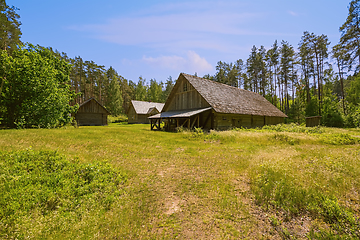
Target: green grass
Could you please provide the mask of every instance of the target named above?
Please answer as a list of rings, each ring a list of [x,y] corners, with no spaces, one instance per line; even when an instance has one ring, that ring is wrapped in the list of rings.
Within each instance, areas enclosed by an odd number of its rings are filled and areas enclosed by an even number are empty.
[[[0,170],[0,188],[11,182],[17,183],[9,172],[13,165],[19,166],[23,175],[27,165],[9,163],[11,156],[27,156],[39,171],[31,175],[36,184],[32,187],[33,191],[25,201],[17,201],[30,207],[14,207],[14,212],[23,209],[15,221],[14,214],[1,215],[0,226],[1,238],[92,239],[240,239],[264,239],[281,238],[290,239],[359,238],[360,196],[360,162],[359,133],[358,129],[307,128],[293,124],[267,127],[260,129],[236,129],[229,131],[204,133],[199,129],[193,132],[185,131],[174,133],[151,131],[149,125],[129,125],[114,121],[109,126],[47,129],[0,130],[0,165],[4,170]],[[89,165],[106,172],[101,181],[89,186],[79,181],[78,169],[89,171]],[[73,184],[63,188],[36,188],[41,183],[48,183],[52,179],[64,179]],[[59,171],[45,171],[46,166],[59,166],[68,166]],[[78,197],[77,193],[81,190],[80,185],[91,190]],[[106,188],[94,187],[106,182],[112,183]],[[121,180],[114,183],[112,172]],[[17,198],[9,192],[7,198]],[[7,205],[2,205],[2,210],[7,209]],[[76,197],[79,204],[74,204]],[[56,203],[53,208],[52,201]]]

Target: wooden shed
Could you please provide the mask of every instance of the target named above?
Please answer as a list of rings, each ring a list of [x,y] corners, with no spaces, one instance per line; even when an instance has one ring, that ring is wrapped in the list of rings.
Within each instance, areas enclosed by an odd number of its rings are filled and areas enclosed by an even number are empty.
[[[148,117],[152,116],[161,112],[164,106],[164,103],[149,102],[132,100],[126,112],[128,116],[128,123],[150,123]]]
[[[207,129],[227,129],[233,127],[259,127],[267,125],[282,123],[287,116],[262,96],[257,93],[233,87],[213,81],[190,75],[181,73],[177,81],[166,102],[162,112],[153,116],[149,117],[151,124],[151,129],[160,129],[160,122],[165,119],[165,128],[170,131],[182,126],[187,128],[200,127]]]
[[[110,112],[96,100],[92,97],[80,105],[78,110],[76,114],[75,115],[75,119],[77,123],[78,126],[98,126],[107,125],[107,116],[110,115]]]
[[[321,117],[322,116],[315,116],[311,117],[306,117],[306,127],[313,127],[318,126],[320,125]]]

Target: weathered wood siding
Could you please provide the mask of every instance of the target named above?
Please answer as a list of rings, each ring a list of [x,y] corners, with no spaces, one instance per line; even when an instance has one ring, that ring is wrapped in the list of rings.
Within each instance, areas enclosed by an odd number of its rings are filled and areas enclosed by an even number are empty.
[[[315,116],[313,117],[306,117],[306,127],[312,127],[319,126],[321,121],[321,116]]]
[[[108,114],[108,112],[100,105],[94,100],[91,101],[87,103],[88,104],[83,105],[78,109],[77,113],[99,113]]]
[[[180,81],[174,94],[172,97],[169,107],[166,111],[180,110],[189,109],[193,109],[209,107],[210,106],[204,99],[193,87],[187,80],[183,79]]]
[[[92,100],[81,106],[80,107],[75,115],[75,119],[77,123],[77,125],[82,126],[96,126],[107,125],[107,115],[109,114],[104,108],[104,107],[99,104],[94,100]]]
[[[132,105],[129,107],[128,116],[128,123],[132,124],[135,123],[143,123],[145,124],[150,123],[149,118],[148,120],[149,115],[145,114],[137,114],[135,111],[134,107]]]
[[[98,113],[77,113],[76,116],[77,125],[82,126],[98,126],[107,125],[107,116],[106,114]]]
[[[251,115],[233,114],[229,114],[215,113],[214,116],[214,128],[216,129],[223,130],[228,129],[232,127],[239,127],[237,128],[243,127],[248,128],[261,127],[265,125],[272,125],[280,123],[283,123],[284,119],[281,117],[275,117],[263,116]],[[210,126],[208,125],[205,127],[207,128]]]
[[[137,115],[133,106],[131,105],[130,105],[128,113],[128,123],[137,123],[138,119],[137,120]]]

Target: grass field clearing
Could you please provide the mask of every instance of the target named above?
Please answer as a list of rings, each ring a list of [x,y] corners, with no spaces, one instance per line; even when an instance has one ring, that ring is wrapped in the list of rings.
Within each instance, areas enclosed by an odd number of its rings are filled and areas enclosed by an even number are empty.
[[[60,238],[143,239],[236,239],[240,238],[257,239],[304,239],[308,238],[321,239],[333,236],[359,238],[360,197],[360,160],[360,131],[356,129],[319,128],[310,130],[299,126],[289,125],[258,130],[235,129],[230,131],[203,133],[203,131],[171,133],[159,131],[150,131],[150,125],[132,125],[113,123],[108,126],[53,129],[0,130],[0,149],[3,154],[31,151],[36,154],[40,151],[53,151],[72,162],[83,165],[106,162],[122,176],[126,176],[126,181],[118,186],[119,194],[115,196],[107,209],[91,203],[80,217],[77,210],[61,211],[55,209],[46,214],[42,213],[38,207],[33,207],[13,226],[0,225],[0,237],[5,238],[41,238],[56,239]]]

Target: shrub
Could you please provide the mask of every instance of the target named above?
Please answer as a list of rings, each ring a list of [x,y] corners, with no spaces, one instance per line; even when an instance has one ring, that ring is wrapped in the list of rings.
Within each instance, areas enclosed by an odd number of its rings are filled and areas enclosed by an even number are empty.
[[[272,131],[279,132],[288,132],[307,133],[323,133],[324,131],[325,130],[321,127],[306,127],[305,125],[301,125],[293,123],[289,123],[291,124],[284,124],[270,125],[266,125],[262,127],[262,130]]]
[[[357,143],[358,142],[356,138],[353,137],[348,134],[342,133],[336,133],[334,134],[328,134],[321,136],[322,141],[327,144],[336,145],[352,145]]]
[[[340,205],[336,197],[325,194],[315,188],[299,186],[297,179],[284,170],[275,170],[268,166],[262,166],[259,172],[252,180],[252,191],[254,192],[257,203],[267,208],[272,207],[276,209],[279,209],[291,214],[299,214],[308,212],[316,218],[322,218],[324,222],[330,225],[331,231],[335,230],[338,234],[349,235],[358,238],[360,237],[360,226],[359,221],[352,212],[348,210],[345,206]],[[331,233],[322,233],[325,234],[332,234]],[[311,234],[315,236],[313,232]]]
[[[34,212],[38,212],[45,217],[49,214],[56,211],[60,216],[69,217],[69,213],[73,213],[75,220],[81,219],[82,215],[95,209],[102,211],[106,211],[110,209],[113,202],[121,195],[122,191],[121,187],[127,179],[126,174],[120,172],[114,169],[108,164],[99,162],[95,162],[91,164],[85,164],[75,160],[69,160],[56,152],[52,151],[42,151],[38,152],[30,150],[15,152],[0,152],[0,236],[11,236],[18,237],[17,228],[21,222],[23,217],[25,218]]]

